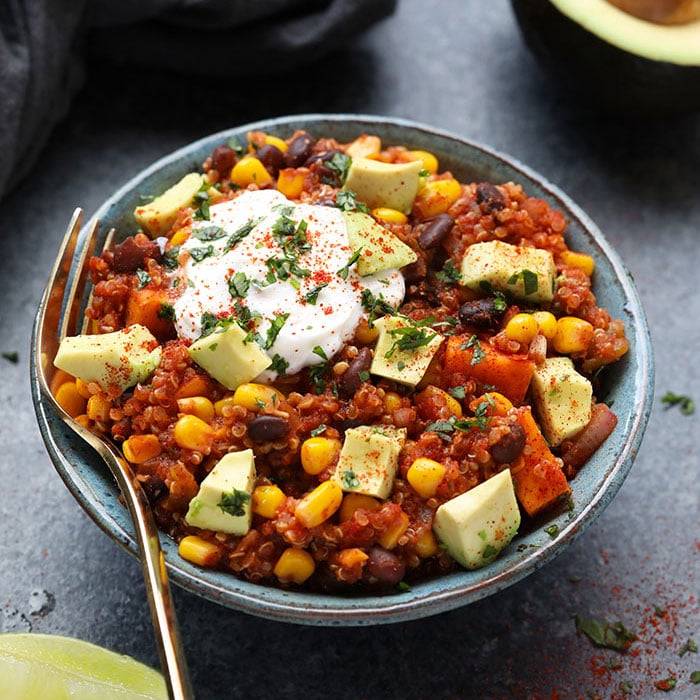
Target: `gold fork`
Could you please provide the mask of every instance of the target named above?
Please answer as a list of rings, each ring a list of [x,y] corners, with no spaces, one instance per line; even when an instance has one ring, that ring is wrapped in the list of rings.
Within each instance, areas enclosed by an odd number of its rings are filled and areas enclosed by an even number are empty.
[[[57,402],[50,389],[55,370],[53,362],[61,340],[68,335],[77,334],[80,328],[80,314],[84,292],[88,277],[88,264],[98,235],[98,221],[94,222],[75,262],[75,271],[71,279],[70,275],[82,220],[82,210],[76,208],[67,229],[40,305],[35,331],[34,346],[37,378],[40,390],[66,425],[93,447],[106,463],[117,482],[134,524],[162,668],[171,700],[193,700],[193,693],[179,631],[157,528],[146,495],[134,477],[130,467],[116,446],[110,441],[91,432],[66,413]]]

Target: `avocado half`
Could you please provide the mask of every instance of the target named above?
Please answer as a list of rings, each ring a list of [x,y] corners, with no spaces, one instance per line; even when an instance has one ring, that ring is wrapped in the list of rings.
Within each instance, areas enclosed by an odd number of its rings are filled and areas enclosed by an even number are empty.
[[[660,116],[700,110],[700,19],[683,24],[659,24],[641,19],[625,12],[606,0],[510,0],[526,43],[538,60],[562,82],[567,89],[581,97],[593,108],[601,108],[630,116]]]

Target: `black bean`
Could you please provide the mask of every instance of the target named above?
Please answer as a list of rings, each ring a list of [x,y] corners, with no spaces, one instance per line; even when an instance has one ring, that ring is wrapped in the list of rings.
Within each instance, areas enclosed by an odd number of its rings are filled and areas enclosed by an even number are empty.
[[[393,553],[379,546],[373,546],[368,553],[368,559],[365,566],[368,574],[374,579],[388,587],[396,585],[404,578],[405,572],[405,566],[401,560]]]
[[[305,163],[311,154],[316,141],[309,133],[302,133],[295,137],[289,144],[284,156],[284,162],[287,167],[300,167]]]
[[[351,398],[359,388],[363,381],[361,377],[363,372],[368,372],[372,361],[372,351],[368,348],[363,346],[359,351],[357,356],[353,359],[345,373],[342,375],[339,388],[340,393],[343,398]]]
[[[418,241],[421,248],[425,250],[435,247],[441,243],[450,232],[455,222],[454,218],[448,213],[442,213],[423,221],[418,226]]]
[[[146,259],[151,258],[157,261],[161,261],[162,255],[159,245],[156,241],[148,241],[142,244],[138,243],[133,237],[129,237],[119,244],[115,246],[114,252],[113,267],[114,272],[134,272],[139,268],[144,268]]]
[[[338,172],[325,163],[332,160],[334,156],[344,153],[339,149],[333,148],[318,153],[312,154],[307,160],[305,164],[308,167],[313,167],[317,176],[322,182],[336,186],[343,185]]]
[[[155,474],[151,474],[141,478],[139,476],[139,481],[144,492],[149,502],[153,505],[163,496],[168,493],[168,489],[163,479]]]
[[[520,455],[525,447],[526,439],[525,429],[517,422],[513,422],[510,427],[510,431],[502,435],[497,442],[490,446],[491,455],[497,464],[513,463]]]
[[[216,147],[213,152],[211,157],[212,163],[212,167],[218,172],[221,179],[229,177],[231,170],[235,164],[236,160],[236,153],[231,147],[221,144]]]
[[[505,312],[505,305],[502,301],[499,305],[494,297],[485,297],[487,298],[478,299],[465,302],[460,308],[459,313],[460,320],[465,324],[480,329],[492,329],[498,326],[502,317]]]
[[[476,200],[483,212],[489,214],[502,209],[505,207],[505,198],[495,185],[488,183],[481,183],[477,185]]]
[[[284,437],[289,431],[289,425],[288,420],[282,417],[267,414],[258,416],[252,420],[248,426],[248,435],[251,440],[258,442],[269,442],[278,440]]]
[[[280,149],[271,144],[265,144],[256,151],[255,157],[259,159],[266,169],[273,177],[277,177],[280,169],[284,163],[284,155]]]

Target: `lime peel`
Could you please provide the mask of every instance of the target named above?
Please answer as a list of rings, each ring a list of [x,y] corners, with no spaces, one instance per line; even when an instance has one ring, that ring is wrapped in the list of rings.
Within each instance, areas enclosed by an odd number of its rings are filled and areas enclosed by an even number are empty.
[[[163,677],[160,673],[128,656],[119,654],[86,641],[62,636],[33,633],[0,633],[0,696],[5,700],[69,700],[167,700],[168,695]]]

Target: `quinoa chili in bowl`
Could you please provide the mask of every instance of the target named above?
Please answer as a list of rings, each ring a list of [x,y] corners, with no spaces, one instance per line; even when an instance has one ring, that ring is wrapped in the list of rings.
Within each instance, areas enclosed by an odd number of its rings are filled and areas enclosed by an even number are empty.
[[[123,188],[95,214],[105,228],[116,228],[116,244],[90,261],[92,292],[86,310],[87,334],[63,341],[56,360],[60,378],[55,387],[82,422],[118,442],[153,505],[174,579],[185,587],[230,606],[263,616],[315,624],[363,624],[424,616],[476,600],[519,580],[558,553],[607,505],[627,474],[648,418],[653,371],[644,316],[630,278],[598,230],[566,196],[519,164],[469,142],[407,122],[366,117],[313,115],[257,123],[208,137],[160,161]],[[133,552],[133,538],[110,483],[86,448],[75,444],[40,401],[36,411],[50,453],[66,483],[99,525]]]

